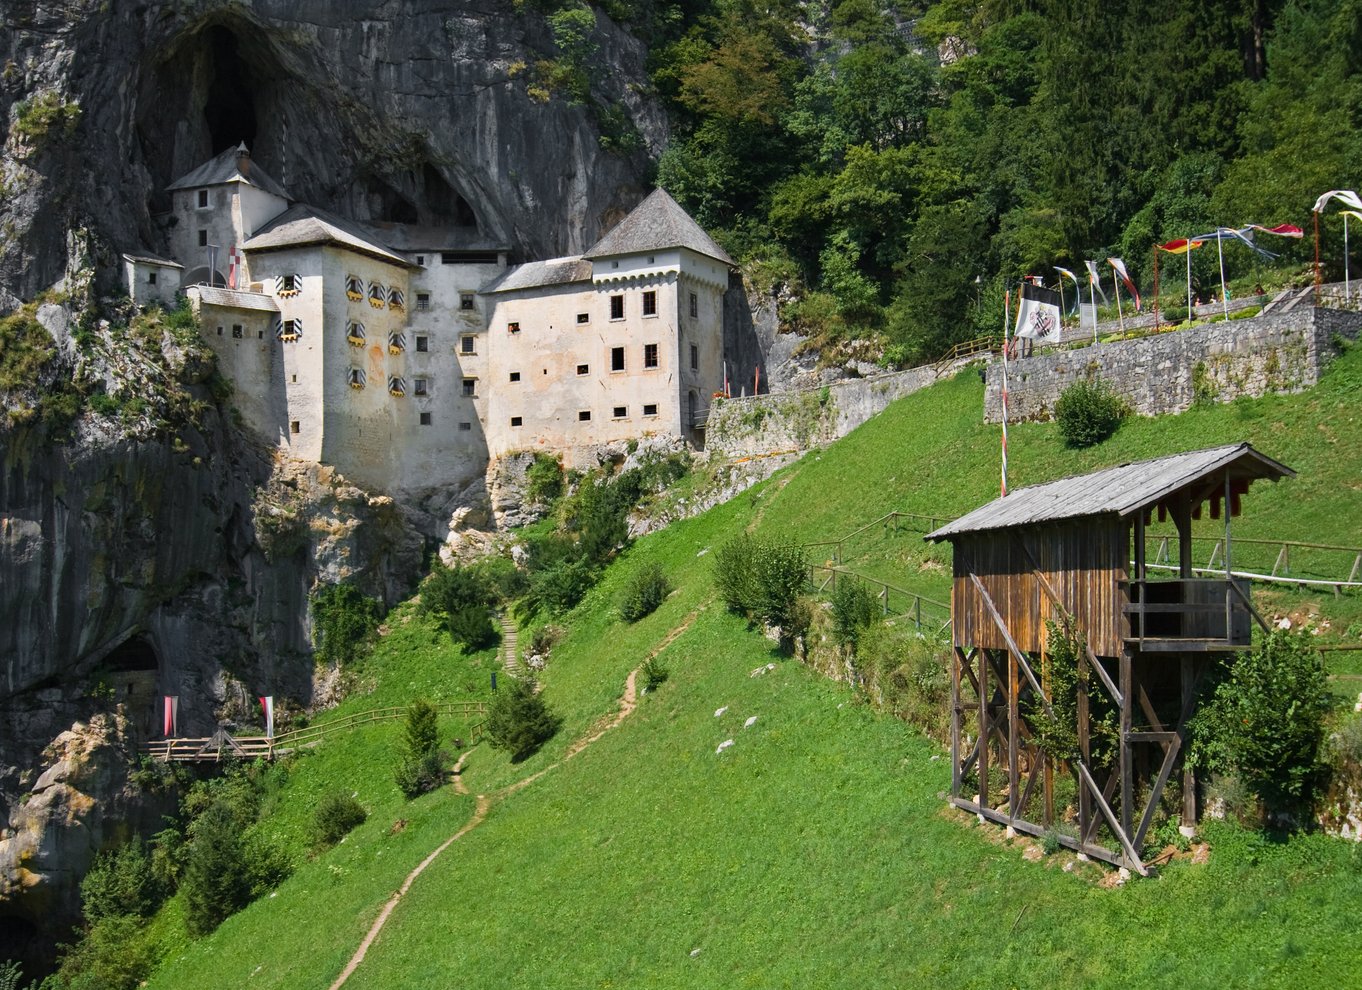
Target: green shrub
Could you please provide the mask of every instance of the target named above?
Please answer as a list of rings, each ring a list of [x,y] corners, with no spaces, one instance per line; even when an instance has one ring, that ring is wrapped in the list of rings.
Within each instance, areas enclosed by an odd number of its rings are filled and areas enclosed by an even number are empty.
[[[562,494],[564,487],[562,467],[557,457],[546,453],[536,453],[526,473],[527,484],[526,491],[526,500],[532,504],[540,504],[552,502]]]
[[[669,677],[669,669],[655,657],[649,657],[642,666],[641,671],[644,682],[643,693],[651,693],[657,690]]]
[[[547,656],[562,638],[564,631],[562,627],[554,624],[546,624],[535,629],[531,637],[531,652],[536,655]]]
[[[19,103],[13,130],[33,143],[45,138],[54,128],[60,128],[68,134],[73,131],[82,113],[78,103],[65,101],[59,93],[50,90]]]
[[[211,933],[228,917],[249,902],[251,891],[250,873],[239,821],[231,809],[220,801],[206,808],[191,824],[191,840],[181,884],[184,895],[185,920],[189,933],[196,937]]]
[[[1056,406],[1056,417],[1064,444],[1070,448],[1083,448],[1102,442],[1115,432],[1125,412],[1123,401],[1101,382],[1083,379],[1074,382],[1063,391]]]
[[[311,604],[316,659],[325,664],[343,665],[358,659],[368,648],[383,613],[382,602],[365,596],[356,586],[345,584],[323,586],[313,593]]]
[[[317,847],[328,847],[337,843],[347,834],[366,820],[367,812],[354,796],[340,792],[333,792],[324,797],[315,810],[313,818],[313,841]]]
[[[460,609],[450,616],[447,625],[452,639],[463,646],[469,653],[489,648],[497,643],[499,636],[499,631],[492,618],[491,612],[486,606],[470,605]]]
[[[513,761],[521,761],[533,753],[559,730],[561,722],[536,692],[534,682],[528,678],[511,681],[494,696],[484,728],[492,747],[510,752]]]
[[[716,555],[715,576],[720,595],[731,610],[781,630],[782,646],[788,651],[796,639],[803,639],[812,622],[812,605],[801,595],[807,581],[809,563],[804,549],[791,544],[769,544],[741,533],[719,549]]]
[[[437,710],[433,704],[423,699],[417,699],[408,708],[403,737],[403,747],[395,773],[395,779],[401,791],[409,799],[435,789],[444,778],[439,749]]]
[[[82,908],[86,920],[92,923],[113,915],[130,915],[146,917],[153,913],[160,902],[164,892],[151,865],[151,860],[142,842],[134,841],[115,850],[101,854],[97,857],[81,883]]]
[[[57,973],[42,984],[48,990],[133,990],[142,985],[158,961],[156,947],[139,918],[129,915],[111,915],[96,922],[75,945],[69,946]]]
[[[718,592],[730,611],[750,616],[755,613],[759,597],[754,559],[759,547],[758,542],[748,534],[742,533],[722,545],[715,553],[715,580]]]
[[[672,591],[673,586],[658,564],[652,564],[639,570],[632,576],[619,606],[619,610],[622,620],[631,623],[636,622],[655,611]]]
[[[838,642],[855,652],[863,631],[880,620],[882,616],[882,610],[874,594],[860,581],[843,577],[834,590],[831,602],[834,634]]]

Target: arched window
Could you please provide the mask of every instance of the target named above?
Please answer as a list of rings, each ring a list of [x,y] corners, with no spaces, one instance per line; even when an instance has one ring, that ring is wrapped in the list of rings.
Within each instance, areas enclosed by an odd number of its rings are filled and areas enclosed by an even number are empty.
[[[348,275],[346,278],[345,289],[346,295],[349,300],[353,302],[361,301],[365,296],[365,289],[363,280],[353,275]]]
[[[347,325],[347,342],[353,346],[362,348],[366,342],[366,332],[363,324],[351,321]]]
[[[393,288],[389,289],[388,296],[389,307],[400,312],[404,309],[404,293],[398,288]]]
[[[386,293],[384,286],[376,282],[369,285],[368,299],[370,306],[376,309],[381,309],[385,307]]]
[[[403,352],[406,346],[404,334],[400,332],[393,332],[389,334],[388,347],[389,353],[395,355]]]
[[[367,377],[365,372],[362,368],[351,367],[348,372],[348,382],[351,388],[356,389],[363,389],[367,382]]]
[[[388,390],[390,394],[395,397],[403,397],[406,393],[406,385],[405,381],[402,377],[392,376],[388,380]]]

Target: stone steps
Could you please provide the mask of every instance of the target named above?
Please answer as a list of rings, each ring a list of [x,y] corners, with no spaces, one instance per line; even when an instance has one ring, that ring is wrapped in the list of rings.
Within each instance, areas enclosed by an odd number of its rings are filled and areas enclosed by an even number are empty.
[[[519,657],[518,644],[518,633],[514,620],[505,614],[497,616],[502,632],[502,657],[504,670],[509,676],[518,678],[523,672]]]

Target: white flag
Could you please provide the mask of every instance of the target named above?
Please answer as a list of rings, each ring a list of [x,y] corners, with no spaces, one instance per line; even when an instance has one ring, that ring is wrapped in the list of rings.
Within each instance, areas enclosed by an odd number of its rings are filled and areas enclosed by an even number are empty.
[[[1347,190],[1332,190],[1321,195],[1317,200],[1312,209],[1313,213],[1320,213],[1330,199],[1337,199],[1346,206],[1355,209],[1362,210],[1362,200],[1355,191]]]
[[[1034,339],[1042,343],[1058,343],[1061,336],[1059,293],[1025,282],[1021,287],[1021,300],[1015,331],[1017,337]]]

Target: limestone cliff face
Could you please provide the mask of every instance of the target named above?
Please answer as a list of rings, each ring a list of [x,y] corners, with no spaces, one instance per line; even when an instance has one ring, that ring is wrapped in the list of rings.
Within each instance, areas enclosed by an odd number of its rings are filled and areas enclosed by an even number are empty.
[[[259,163],[297,198],[361,219],[469,226],[525,257],[548,257],[582,250],[642,197],[648,162],[666,142],[665,117],[647,93],[643,43],[598,14],[588,66],[589,95],[554,91],[539,63],[559,57],[547,20],[533,6],[470,0],[209,0],[192,4],[130,0],[11,0],[0,14],[0,116],[10,127],[0,174],[7,195],[0,198],[0,287],[12,297],[30,298],[63,272],[65,229],[83,223],[117,250],[158,249],[165,241],[156,216],[168,209],[163,187],[221,149],[245,140]],[[613,119],[602,141],[602,106]]]

